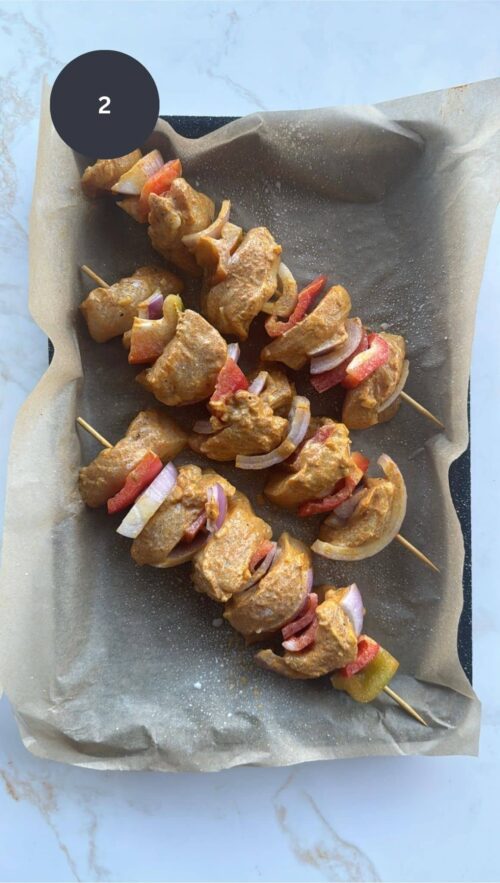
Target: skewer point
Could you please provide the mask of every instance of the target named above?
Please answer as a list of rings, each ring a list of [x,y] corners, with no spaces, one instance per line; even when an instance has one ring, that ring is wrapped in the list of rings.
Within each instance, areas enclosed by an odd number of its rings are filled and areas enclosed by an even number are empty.
[[[427,722],[419,715],[417,711],[398,694],[389,687],[386,686],[383,688],[385,693],[389,696],[402,708],[411,716],[413,717],[424,726],[428,727]]]
[[[106,439],[86,421],[78,415],[76,422],[97,440],[106,448],[111,448],[114,446]]]
[[[98,286],[105,288],[110,288],[109,284],[106,282],[87,265],[81,265],[81,271],[85,273],[86,275],[98,284]]]
[[[416,547],[400,534],[396,534],[398,535],[394,538],[409,551],[411,552],[436,573],[441,573],[440,569],[423,553]]]
[[[434,415],[426,408],[410,396],[404,391],[401,391],[400,396],[405,401],[421,414],[426,417],[437,425],[440,429],[445,430],[445,427],[441,420],[440,420]]]

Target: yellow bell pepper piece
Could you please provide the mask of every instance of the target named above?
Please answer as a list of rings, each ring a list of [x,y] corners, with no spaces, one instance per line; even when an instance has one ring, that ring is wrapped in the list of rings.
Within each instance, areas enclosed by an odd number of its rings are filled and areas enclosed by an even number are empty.
[[[366,667],[356,674],[348,678],[337,673],[331,677],[332,684],[336,689],[347,692],[356,702],[367,703],[372,701],[384,688],[391,680],[399,667],[399,662],[385,649],[381,648],[376,656]]]

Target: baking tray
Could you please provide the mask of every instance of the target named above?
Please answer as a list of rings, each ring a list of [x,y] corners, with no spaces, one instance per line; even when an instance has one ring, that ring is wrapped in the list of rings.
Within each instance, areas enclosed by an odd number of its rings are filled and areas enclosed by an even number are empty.
[[[471,558],[471,488],[470,441],[467,449],[450,467],[449,478],[450,488],[455,508],[459,518],[464,539],[465,555],[463,574],[463,608],[457,634],[457,644],[460,661],[464,671],[471,683],[473,666],[472,657],[472,581]],[[179,134],[187,138],[199,138],[237,119],[237,117],[189,116],[162,116]],[[49,340],[49,363],[53,354],[52,344]],[[470,403],[468,403],[468,424],[470,437]]]

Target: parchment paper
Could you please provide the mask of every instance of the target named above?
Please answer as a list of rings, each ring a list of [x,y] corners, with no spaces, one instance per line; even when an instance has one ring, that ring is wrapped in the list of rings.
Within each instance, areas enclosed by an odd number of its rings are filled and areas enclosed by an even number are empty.
[[[85,510],[77,494],[77,468],[97,455],[98,443],[77,434],[74,419],[79,412],[112,441],[119,438],[138,409],[154,401],[134,381],[119,340],[103,346],[91,342],[77,307],[90,287],[77,270],[85,261],[110,282],[157,258],[149,247],[146,232],[106,200],[89,203],[80,195],[79,176],[84,158],[75,157],[53,131],[44,99],[32,217],[30,305],[34,319],[56,345],[53,363],[20,412],[12,440],[2,574],[1,679],[13,705],[25,746],[38,755],[86,766],[118,769],[215,770],[240,764],[285,765],[308,760],[366,755],[475,753],[477,749],[480,707],[458,661],[456,636],[462,601],[463,542],[448,486],[448,466],[467,446],[466,400],[475,307],[499,186],[499,79],[369,107],[251,115],[197,141],[183,139],[161,120],[150,143],[159,146],[166,157],[181,156],[187,178],[217,199],[232,198],[234,219],[246,227],[267,224],[283,247],[283,258],[302,283],[321,271],[350,290],[354,309],[369,325],[397,330],[406,335],[411,366],[407,391],[443,418],[445,434],[404,405],[391,423],[354,435],[354,446],[374,458],[384,450],[401,466],[408,486],[409,506],[402,532],[442,567],[441,576],[434,575],[395,542],[376,558],[348,565],[315,559],[316,582],[359,583],[368,610],[365,629],[401,660],[401,670],[393,684],[431,723],[425,730],[384,696],[365,707],[332,689],[327,678],[317,682],[291,682],[255,668],[252,653],[227,624],[218,625],[221,609],[192,590],[188,565],[173,572],[137,567],[130,558],[128,541],[116,534],[105,513]],[[318,521],[303,523],[257,501],[265,479],[222,464],[219,470],[250,494],[257,510],[273,523],[275,536],[285,527],[310,542],[317,533]],[[243,351],[243,367],[252,367],[264,337],[259,321]],[[314,414],[338,414],[338,400],[334,393],[312,397]],[[184,409],[182,419],[190,423],[204,408]],[[305,373],[298,388],[312,395]],[[191,306],[198,303],[195,289],[186,297]]]

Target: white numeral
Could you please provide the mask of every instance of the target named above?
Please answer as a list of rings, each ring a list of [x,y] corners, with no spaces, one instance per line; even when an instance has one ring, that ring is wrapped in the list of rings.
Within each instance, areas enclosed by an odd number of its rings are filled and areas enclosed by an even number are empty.
[[[112,112],[108,109],[110,105],[110,98],[107,96],[101,96],[98,100],[104,103],[100,106],[99,110],[99,114],[109,114]]]

